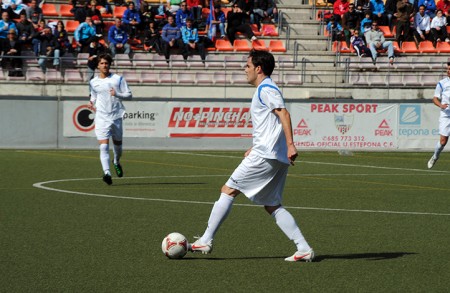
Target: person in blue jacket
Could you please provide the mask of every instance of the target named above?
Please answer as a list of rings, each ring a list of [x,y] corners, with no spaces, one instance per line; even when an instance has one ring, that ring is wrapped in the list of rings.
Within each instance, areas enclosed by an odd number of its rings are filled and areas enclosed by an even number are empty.
[[[187,7],[187,3],[184,1],[182,1],[180,5],[180,8],[182,9],[178,9],[175,16],[175,22],[177,26],[177,27],[182,28],[180,27],[186,26],[186,20],[189,18],[193,19],[192,13],[191,12]]]
[[[141,22],[139,11],[135,9],[135,5],[133,2],[129,2],[128,7],[125,11],[122,18],[124,26],[126,29],[129,35],[130,39],[135,39],[138,35],[137,31],[139,26]]]
[[[113,57],[116,55],[117,50],[123,51],[124,53],[129,55],[131,51],[131,46],[127,43],[128,39],[128,34],[124,28],[123,28],[121,19],[116,17],[115,21],[115,25],[110,28],[108,34],[109,48]]]
[[[383,0],[371,0],[370,3],[370,9],[372,12],[372,16],[373,20],[378,22],[379,25],[387,25],[387,19],[385,7]]]

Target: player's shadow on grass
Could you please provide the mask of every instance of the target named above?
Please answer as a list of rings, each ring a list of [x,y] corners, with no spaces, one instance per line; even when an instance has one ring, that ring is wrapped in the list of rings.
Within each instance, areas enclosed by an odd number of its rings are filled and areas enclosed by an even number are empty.
[[[401,252],[384,252],[380,253],[365,253],[351,254],[329,255],[318,255],[314,258],[313,262],[318,262],[330,260],[346,259],[347,260],[360,259],[364,259],[370,261],[385,260],[398,258],[403,256],[416,254],[417,253]],[[182,260],[200,260],[217,261],[234,260],[238,260],[275,259],[280,259],[282,260],[288,256],[255,256],[251,257],[229,257],[225,258],[207,257],[198,257],[200,258],[192,257],[186,257]]]
[[[350,254],[328,255],[317,255],[314,260],[314,262],[319,262],[328,260],[341,259],[351,260],[354,259],[365,259],[369,261],[372,261],[385,260],[403,257],[408,255],[412,255],[417,253],[403,252],[382,252],[380,253],[364,253]]]
[[[149,185],[147,186],[154,185],[204,185],[208,183],[200,182],[167,182],[163,183],[147,182],[143,182],[125,183],[118,183],[114,182],[114,185],[119,186],[125,186],[130,185],[134,186],[139,185]]]

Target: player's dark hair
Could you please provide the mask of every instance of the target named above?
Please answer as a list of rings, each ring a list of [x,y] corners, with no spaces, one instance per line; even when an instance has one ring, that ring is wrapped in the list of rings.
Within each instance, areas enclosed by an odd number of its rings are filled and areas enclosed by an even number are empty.
[[[251,50],[248,56],[252,58],[252,63],[255,67],[260,66],[263,72],[266,76],[270,76],[272,73],[275,67],[275,61],[274,56],[270,53],[266,51],[255,50]]]
[[[101,59],[105,59],[109,64],[110,65],[112,64],[113,60],[112,56],[108,54],[102,54],[98,56],[97,61],[97,66],[101,60]]]

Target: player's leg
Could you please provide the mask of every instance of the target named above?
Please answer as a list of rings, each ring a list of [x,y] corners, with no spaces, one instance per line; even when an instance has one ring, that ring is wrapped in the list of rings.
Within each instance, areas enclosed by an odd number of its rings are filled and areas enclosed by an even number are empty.
[[[115,120],[112,126],[112,130],[113,150],[113,155],[114,153],[113,162],[114,168],[118,177],[123,177],[123,169],[120,163],[120,159],[122,155],[122,148],[123,132],[123,128],[122,119],[118,119],[116,120]]]
[[[221,225],[227,217],[230,212],[235,198],[240,192],[237,190],[224,185],[221,190],[221,194],[218,200],[214,204],[210,214],[207,227],[203,235],[196,241],[191,245],[191,251],[196,252],[201,252],[205,254],[212,252],[212,241],[216,233]]]
[[[441,117],[439,120],[439,126],[440,140],[436,143],[435,150],[433,155],[429,160],[427,165],[429,169],[431,169],[439,158],[440,154],[444,148],[448,141],[448,138],[450,134],[450,119]]]
[[[102,166],[103,172],[103,181],[109,185],[113,184],[112,183],[110,168],[109,163],[110,165],[109,144],[109,139],[111,132],[110,125],[106,122],[96,117],[95,126],[95,131],[99,145],[100,157],[100,161]]]

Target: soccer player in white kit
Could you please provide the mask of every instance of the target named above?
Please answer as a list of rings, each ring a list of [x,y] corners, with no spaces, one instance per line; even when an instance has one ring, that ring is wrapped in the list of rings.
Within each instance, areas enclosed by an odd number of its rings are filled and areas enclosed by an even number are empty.
[[[263,205],[265,209],[274,219],[279,227],[289,239],[295,243],[298,251],[285,261],[311,261],[314,257],[314,251],[307,243],[294,218],[281,204],[282,196],[289,165],[293,165],[298,154],[293,139],[291,120],[290,115],[286,108],[280,90],[270,77],[275,66],[273,54],[263,51],[252,50],[249,55],[245,69],[248,83],[257,88],[253,96],[250,110],[253,126],[253,146],[245,152],[245,157],[222,188],[220,197],[215,203],[212,209],[206,230],[203,235],[189,247],[192,252],[210,253],[213,246],[212,242],[216,232],[229,213],[236,196],[242,193],[256,204]]]
[[[440,108],[439,129],[440,139],[435,146],[435,150],[433,155],[428,162],[428,168],[431,169],[439,158],[440,154],[444,148],[448,141],[448,138],[450,134],[450,110],[449,106],[450,102],[450,61],[447,65],[447,77],[439,81],[436,87],[435,92],[433,99],[433,103]]]
[[[98,63],[97,67],[99,71],[99,75],[90,80],[90,99],[89,106],[96,109],[95,118],[95,131],[97,139],[99,143],[100,155],[100,159],[103,170],[103,181],[111,186],[112,182],[110,167],[109,140],[111,136],[113,143],[113,151],[114,155],[113,164],[118,177],[123,177],[123,170],[120,161],[122,153],[122,145],[123,129],[122,122],[125,112],[125,108],[122,102],[123,99],[132,99],[132,94],[125,79],[121,76],[110,72],[110,67],[113,60],[111,56],[107,54],[103,54],[98,57]]]

